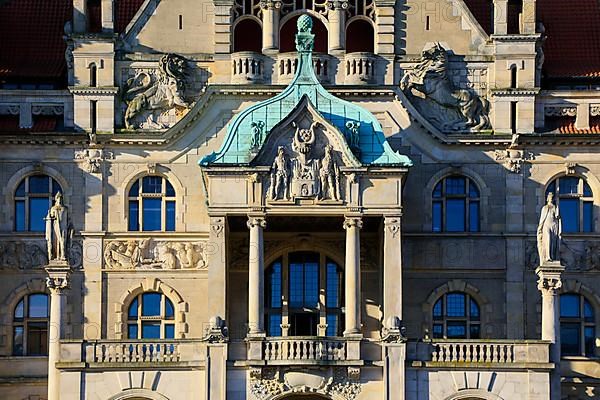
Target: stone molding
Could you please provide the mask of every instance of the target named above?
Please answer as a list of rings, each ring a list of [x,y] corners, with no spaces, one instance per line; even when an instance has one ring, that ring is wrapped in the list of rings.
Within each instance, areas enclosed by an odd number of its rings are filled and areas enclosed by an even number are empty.
[[[542,296],[556,296],[560,291],[562,287],[562,282],[561,275],[565,268],[560,265],[560,261],[555,262],[547,262],[537,268],[535,272],[538,277],[537,284],[537,288],[542,294]]]

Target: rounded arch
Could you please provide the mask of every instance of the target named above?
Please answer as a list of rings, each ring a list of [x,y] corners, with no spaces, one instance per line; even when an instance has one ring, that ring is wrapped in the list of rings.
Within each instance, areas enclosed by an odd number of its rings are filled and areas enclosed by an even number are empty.
[[[293,390],[289,390],[282,393],[274,396],[269,399],[272,400],[305,400],[303,399],[311,400],[315,398],[325,400],[345,400],[346,398],[342,396],[335,393],[330,396],[325,394],[312,391],[308,391],[310,389],[304,389],[308,392],[304,393],[298,391],[298,389]]]
[[[233,46],[233,52],[250,51],[258,53],[262,53],[262,21],[254,15],[245,15],[235,21],[232,27],[233,39],[232,48]]]
[[[275,247],[269,250],[269,254],[265,254],[265,269],[269,267],[272,263],[281,258],[284,253],[299,251],[313,251],[324,255],[336,263],[339,267],[344,268],[345,250],[341,249],[338,251],[334,250],[332,247],[322,243],[314,238],[311,237],[307,238],[301,238],[294,240],[286,241]]]
[[[596,318],[600,318],[600,295],[591,288],[585,285],[577,280],[568,279],[563,281],[562,286],[560,290],[560,294],[573,293],[579,294],[588,300],[593,306]]]
[[[328,54],[328,22],[325,17],[311,10],[295,10],[297,11],[291,12],[281,19],[279,34],[279,48],[280,52],[295,52],[296,50],[295,44],[296,24],[297,19],[303,14],[309,14],[313,19],[313,34],[315,34],[314,48],[314,52]]]
[[[115,305],[116,316],[115,317],[115,335],[117,339],[124,339],[126,330],[128,310],[130,304],[134,298],[143,293],[148,292],[155,292],[163,294],[174,304],[175,310],[175,339],[179,339],[184,338],[188,331],[187,318],[188,306],[179,293],[172,287],[156,278],[146,278],[130,288],[123,294]]]
[[[127,231],[129,218],[128,211],[128,197],[130,189],[137,180],[145,176],[158,176],[166,179],[173,187],[175,191],[175,199],[177,206],[175,207],[176,213],[176,225],[175,230],[185,230],[185,216],[183,204],[183,199],[186,192],[185,188],[176,175],[169,169],[159,166],[155,166],[152,171],[150,167],[143,170],[137,170],[130,174],[123,180],[121,185],[117,189],[117,194],[122,200],[122,212],[125,217],[120,219],[122,225],[121,228],[122,231]]]
[[[128,389],[109,398],[108,400],[169,400],[167,397],[157,392],[152,391],[147,389]]]
[[[480,194],[480,231],[484,231],[488,230],[488,212],[487,214],[489,199],[492,191],[478,173],[468,167],[462,166],[460,167],[451,167],[445,168],[439,171],[432,176],[425,187],[423,194],[423,204],[425,204],[425,214],[423,229],[430,232],[432,231],[433,216],[432,215],[432,195],[436,185],[445,178],[452,176],[465,176],[472,180],[478,187]]]
[[[345,44],[346,42],[346,53],[359,52],[365,52],[374,53],[375,43],[375,29],[372,20],[364,16],[355,16],[346,23],[345,33],[346,37]]]
[[[18,186],[26,177],[39,174],[44,174],[49,176],[56,180],[61,187],[64,197],[65,205],[70,206],[70,197],[72,193],[72,189],[68,182],[59,171],[54,168],[44,164],[39,164],[37,165],[32,165],[22,168],[14,173],[8,181],[4,189],[5,196],[11,198],[14,194]]]
[[[491,322],[490,317],[493,312],[493,304],[482,294],[478,288],[463,280],[455,279],[443,284],[432,291],[422,305],[422,309],[424,316],[424,320],[422,328],[422,332],[430,331],[433,323],[432,314],[433,308],[435,304],[443,295],[455,292],[459,292],[467,294],[473,298],[478,304],[480,308],[480,314],[482,330],[482,338],[484,338],[492,333],[490,324]]]
[[[445,398],[445,400],[504,400],[500,396],[481,389],[466,389]]]

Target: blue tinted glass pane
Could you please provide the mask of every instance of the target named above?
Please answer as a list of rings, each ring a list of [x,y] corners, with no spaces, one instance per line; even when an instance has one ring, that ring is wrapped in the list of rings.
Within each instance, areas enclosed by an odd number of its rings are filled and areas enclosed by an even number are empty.
[[[269,336],[281,336],[281,315],[279,314],[270,314],[268,317],[268,322],[267,327]]]
[[[174,324],[167,324],[165,325],[164,326],[164,338],[167,339],[173,339],[174,337]]]
[[[469,228],[470,232],[478,232],[479,230],[479,202],[470,201],[469,206]]]
[[[24,231],[26,230],[25,223],[25,201],[21,200],[17,201],[15,201],[15,230],[18,231]]]
[[[142,183],[142,192],[145,193],[162,193],[162,177],[154,176],[148,176],[143,178]]]
[[[23,319],[24,317],[24,299],[20,300],[16,307],[15,306],[14,317],[16,319]]]
[[[42,175],[38,175],[34,176],[29,176],[29,193],[50,193],[50,181],[48,176]]]
[[[303,304],[303,265],[301,264],[291,263],[289,269],[289,283],[290,307],[301,307]]]
[[[267,296],[267,306],[273,308],[281,308],[281,299],[282,295],[281,290],[281,263],[276,261],[271,267],[268,272],[267,283],[267,287],[268,291]]]
[[[442,299],[439,299],[435,304],[433,308],[433,318],[436,319],[440,319],[443,317],[442,304]]]
[[[578,190],[579,178],[569,177],[571,178],[560,178],[559,183],[560,194],[577,194]]]
[[[161,199],[151,199],[145,198],[141,201],[143,201],[143,231],[150,231],[161,230]]]
[[[470,301],[470,315],[471,319],[479,319],[480,314],[479,307],[476,302],[472,299]]]
[[[592,197],[593,195],[590,186],[588,184],[584,182],[584,188],[583,195],[586,197]]]
[[[62,192],[60,185],[55,180],[51,178],[52,189],[52,193],[53,197],[60,191]]]
[[[595,355],[595,328],[593,327],[585,327],[584,333],[585,347],[585,356],[591,357]]]
[[[435,202],[433,203],[432,218],[432,231],[435,232],[441,232],[442,230],[442,203],[440,202]]]
[[[546,198],[549,193],[555,193],[556,191],[556,181],[554,181],[547,187],[545,199]]]
[[[560,199],[559,207],[559,211],[561,216],[562,224],[562,228],[563,232],[579,232],[579,199],[566,199],[562,198],[564,199]]]
[[[466,183],[464,177],[450,177],[446,179],[446,195],[453,195],[466,194]]]
[[[168,180],[167,182],[166,180],[166,196],[169,197],[174,197],[175,195],[175,191],[173,187]]]
[[[448,317],[462,317],[466,316],[466,295],[459,293],[451,293],[446,296],[446,312]]]
[[[583,231],[586,232],[593,232],[593,202],[584,202],[583,205]]]
[[[131,319],[137,319],[138,315],[138,298],[136,297],[131,303],[128,312],[128,318]]]
[[[173,319],[174,317],[174,308],[173,304],[170,300],[165,297],[165,318],[168,319]]]
[[[144,293],[142,296],[142,316],[160,316],[160,308],[161,294],[157,293]]]
[[[334,315],[327,315],[326,320],[327,321],[326,336],[338,336],[339,332],[338,327],[338,319],[339,319],[338,315],[332,314]]]
[[[13,336],[13,355],[19,356],[23,355],[23,345],[24,327],[22,326],[16,326],[18,327],[14,327]]]
[[[480,337],[480,326],[478,325],[471,325],[469,329],[470,331],[470,338],[473,339],[479,339]]]
[[[433,338],[443,338],[443,325],[441,324],[434,324],[433,327],[433,333],[432,331]]]
[[[49,198],[29,198],[29,230],[35,232],[41,232],[45,231],[45,226],[46,222],[44,220],[48,213],[49,207]]]
[[[19,185],[17,189],[16,188],[15,196],[18,197],[24,197],[25,195],[25,180],[23,180]]]
[[[561,323],[560,331],[561,351],[562,355],[580,355],[581,348],[580,347],[580,324],[576,323]]]
[[[478,198],[479,196],[479,191],[476,185],[471,181],[469,181],[469,197],[474,198]]]
[[[139,180],[136,180],[131,187],[129,193],[129,197],[138,197],[139,193]]]
[[[129,201],[129,206],[128,227],[129,231],[138,231],[139,229],[139,204],[137,200],[132,200],[134,201]]]
[[[160,322],[143,322],[142,325],[142,338],[147,339],[159,339],[160,337],[160,329],[161,325]]]
[[[128,327],[128,338],[131,339],[137,339],[138,337],[138,328],[137,324],[129,324]]]
[[[339,292],[340,286],[338,269],[336,263],[327,262],[326,293],[326,307],[340,307],[339,296]]]
[[[566,318],[580,318],[580,299],[579,295],[573,294],[564,294],[560,296],[560,316]]]
[[[447,199],[446,204],[446,232],[465,232],[465,199]]]
[[[304,305],[307,307],[318,307],[319,289],[319,265],[316,263],[306,263],[305,266],[305,298]]]
[[[433,193],[433,197],[436,198],[441,198],[442,196],[442,182],[439,182],[434,189]]]
[[[175,205],[175,201],[167,201],[166,204],[166,231],[175,231],[175,222],[176,216],[175,209],[176,211]]]
[[[48,296],[45,294],[34,294],[29,296],[28,301],[28,316],[31,318],[44,318],[48,317]]]
[[[591,305],[587,299],[584,299],[584,317],[586,322],[594,322],[594,313],[593,309]]]
[[[447,324],[447,337],[450,338],[466,338],[466,322],[456,321],[448,321]]]

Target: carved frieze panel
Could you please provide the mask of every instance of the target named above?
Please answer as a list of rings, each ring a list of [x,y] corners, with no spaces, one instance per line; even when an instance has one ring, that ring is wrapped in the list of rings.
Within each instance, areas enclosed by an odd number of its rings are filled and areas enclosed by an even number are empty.
[[[89,149],[84,149],[75,151],[74,155],[74,159],[81,162],[84,170],[89,173],[100,173],[103,162],[107,159],[113,159],[113,152],[102,149],[91,148]]]
[[[530,161],[536,159],[533,153],[529,151],[525,150],[509,149],[504,150],[495,150],[495,157],[496,161],[501,161],[507,169],[516,174],[520,174],[522,172],[522,168],[526,161]]]
[[[113,240],[105,242],[104,253],[104,268],[116,270],[157,269],[167,269],[171,270],[186,269],[207,269],[206,258],[206,243],[202,241],[175,241],[155,240],[151,238],[143,239]]]
[[[12,240],[0,241],[0,268],[9,269],[19,269],[24,270],[41,269],[48,265],[48,259],[47,246],[45,240]],[[69,251],[69,261],[72,268],[81,268],[83,259],[83,253],[82,244],[80,240],[75,239],[70,242]]]
[[[574,271],[600,271],[600,242],[591,240],[587,241],[582,241],[562,240],[560,250],[560,262],[567,270]],[[534,241],[528,241],[526,245],[526,263],[528,268],[534,270],[539,266],[539,259],[536,242]]]

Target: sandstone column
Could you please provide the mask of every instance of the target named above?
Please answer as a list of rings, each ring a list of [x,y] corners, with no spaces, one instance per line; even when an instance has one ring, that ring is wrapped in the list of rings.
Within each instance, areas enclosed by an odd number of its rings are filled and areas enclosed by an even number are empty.
[[[546,340],[551,342],[550,349],[550,361],[554,363],[555,367],[551,375],[551,395],[550,400],[560,400],[561,396],[560,373],[560,361],[561,357],[560,348],[560,313],[559,292],[562,285],[561,275],[565,268],[557,261],[546,262],[535,270],[538,277],[538,288],[542,295],[542,340]]]
[[[261,0],[260,5],[262,12],[262,49],[264,53],[273,52],[277,52],[279,47],[279,12],[281,5],[281,1],[275,0]]]
[[[402,269],[401,246],[401,216],[384,216],[384,236],[383,275],[384,323],[383,336],[391,335],[400,336],[400,322],[402,319]]]
[[[226,286],[227,275],[226,252],[227,225],[226,216],[210,215],[210,226],[209,239],[207,247],[208,281],[211,292],[208,296],[208,315],[212,318],[218,317],[223,320],[226,318]]]
[[[362,219],[358,216],[346,216],[343,227],[346,231],[345,277],[345,327],[344,336],[359,336],[361,333],[360,308],[361,303],[360,282],[360,230],[362,227]]]
[[[329,27],[328,32],[329,52],[336,51],[344,49],[345,45],[345,14],[348,4],[346,0],[330,0],[326,3],[329,9],[328,14]]]
[[[264,260],[263,237],[263,231],[266,226],[266,221],[264,216],[249,216],[247,225],[250,230],[249,249],[249,288],[248,315],[249,331],[250,335],[262,335],[264,332],[263,325],[263,303],[264,295],[263,291]]]
[[[62,317],[65,304],[66,291],[69,287],[70,268],[67,266],[50,266],[46,268],[48,275],[46,282],[47,286],[51,293],[50,298],[49,340],[48,359],[48,400],[60,400],[60,371],[55,367],[60,358],[60,341],[62,333],[63,323]]]

